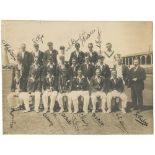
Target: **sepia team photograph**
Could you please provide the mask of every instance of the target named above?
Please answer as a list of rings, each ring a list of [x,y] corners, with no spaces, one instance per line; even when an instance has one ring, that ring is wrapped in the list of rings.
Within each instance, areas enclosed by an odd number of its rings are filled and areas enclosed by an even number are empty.
[[[94,21],[84,22],[76,21],[72,22],[66,21],[11,21],[4,20],[1,22],[2,36],[1,47],[2,71],[3,123],[3,134],[50,134],[77,135],[82,134],[86,135],[90,134],[97,135],[112,135],[117,134],[121,135],[130,134],[153,134],[153,39],[153,23],[148,21],[130,21],[126,22]]]

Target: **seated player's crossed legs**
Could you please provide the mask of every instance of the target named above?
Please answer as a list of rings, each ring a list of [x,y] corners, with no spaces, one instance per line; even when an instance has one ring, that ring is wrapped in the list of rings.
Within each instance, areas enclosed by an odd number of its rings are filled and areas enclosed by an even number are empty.
[[[77,113],[79,109],[78,108],[78,99],[81,95],[82,97],[84,102],[83,105],[83,111],[86,113],[88,113],[89,97],[89,91],[72,91],[71,96],[73,103],[74,109],[74,113]]]
[[[124,113],[126,113],[125,109],[127,104],[127,97],[125,93],[123,93],[119,92],[115,90],[113,91],[108,93],[107,96],[107,106],[108,108],[107,113],[110,113],[111,111],[111,104],[112,98],[119,97],[121,99],[122,103],[122,107],[121,111]]]
[[[106,98],[107,98],[105,93],[100,91],[96,92],[95,92],[91,94],[91,96],[93,107],[92,113],[95,113],[96,109],[96,104],[98,96],[99,97],[101,98],[101,104],[102,112],[107,112],[105,111],[106,105]]]

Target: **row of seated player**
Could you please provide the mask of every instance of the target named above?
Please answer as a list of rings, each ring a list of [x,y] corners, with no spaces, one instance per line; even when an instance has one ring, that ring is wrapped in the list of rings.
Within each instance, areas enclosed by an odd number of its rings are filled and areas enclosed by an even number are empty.
[[[68,101],[68,109],[69,113],[73,112],[71,107],[72,103],[74,108],[74,113],[77,113],[79,109],[78,108],[78,101],[79,97],[81,97],[83,102],[83,111],[88,114],[88,107],[90,99],[91,97],[91,103],[92,101],[93,108],[92,112],[94,113],[96,109],[97,98],[100,97],[101,101],[101,106],[102,112],[106,113],[110,113],[111,111],[111,106],[113,98],[117,99],[118,98],[120,99],[121,103],[121,112],[126,113],[127,100],[127,96],[124,92],[124,84],[122,78],[118,78],[117,76],[117,72],[115,70],[111,71],[111,79],[108,80],[101,76],[101,71],[100,69],[96,69],[95,74],[91,79],[89,82],[82,73],[81,69],[78,70],[78,76],[71,81],[67,80],[66,69],[64,68],[60,78],[55,80],[58,81],[57,89],[55,89],[56,83],[50,77],[50,73],[47,77],[44,84],[43,83],[44,90],[42,91],[36,88],[41,87],[41,83],[37,81],[32,80],[29,84],[33,90],[34,91],[23,92],[19,91],[20,85],[19,79],[17,78],[15,83],[15,91],[9,94],[8,97],[8,101],[10,105],[11,109],[13,104],[14,98],[17,98],[19,104],[24,103],[25,107],[26,110],[23,112],[29,112],[30,110],[30,99],[33,95],[34,97],[34,111],[39,112],[40,101],[41,99],[44,107],[44,111],[42,112],[46,113],[50,108],[50,112],[53,113],[54,111],[54,107],[56,100],[59,104],[60,108],[60,113],[64,111],[63,103],[63,99],[65,95],[66,96]],[[17,76],[19,75],[17,71]],[[108,90],[107,92],[107,88],[108,86]],[[49,99],[50,97],[50,101],[49,103]]]

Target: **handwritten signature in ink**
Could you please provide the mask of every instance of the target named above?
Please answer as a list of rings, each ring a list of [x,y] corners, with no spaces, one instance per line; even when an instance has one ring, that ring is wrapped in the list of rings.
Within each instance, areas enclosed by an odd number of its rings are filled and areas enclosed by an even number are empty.
[[[14,124],[16,124],[15,119],[14,121],[14,116],[13,112],[16,111],[12,108],[10,112],[11,117],[10,128],[13,128]]]
[[[97,124],[101,127],[105,125],[104,124],[100,118],[94,113],[93,112],[92,116]]]
[[[44,35],[39,34],[34,38],[32,39],[33,43],[37,43],[41,42],[43,45],[43,41]]]
[[[147,119],[144,119],[142,115],[141,116],[140,112],[135,113],[137,114],[133,114],[136,116],[135,120],[139,123],[144,126],[148,126],[148,124],[146,120]]]
[[[73,114],[72,119],[72,123],[75,129],[78,130],[79,130],[79,122],[75,116]]]
[[[4,40],[2,40],[2,43],[5,47],[5,51],[8,52],[9,56],[10,54],[11,60],[12,58],[15,62],[16,58],[16,55],[15,57],[14,51],[11,45]]]
[[[118,125],[114,125],[117,127],[123,131],[123,132],[128,133],[127,129],[126,129],[124,121],[122,119],[122,115],[117,113],[116,116],[119,122],[120,126]]]
[[[85,120],[86,116],[86,115],[81,114],[80,117],[81,120],[83,124],[83,126],[88,126],[88,122]]]
[[[87,33],[88,32],[84,32],[78,35],[80,36],[76,39],[71,38],[71,39],[68,43],[68,48],[67,46],[66,51],[70,50],[73,46],[75,44],[78,42],[80,42],[82,45],[83,46],[86,41],[93,35],[91,34],[94,34],[96,30],[94,29],[91,30],[91,31]]]
[[[64,114],[66,113],[62,113],[61,115],[68,124],[71,125],[71,120],[69,120],[69,118]]]
[[[95,40],[96,45],[100,50],[100,55],[101,53],[101,42],[102,44],[101,37],[101,32],[98,27],[97,36],[97,40]]]
[[[44,112],[43,117],[47,118],[46,119],[49,123],[49,127],[52,126],[53,126],[53,124],[52,120],[50,120],[49,116],[45,113]]]

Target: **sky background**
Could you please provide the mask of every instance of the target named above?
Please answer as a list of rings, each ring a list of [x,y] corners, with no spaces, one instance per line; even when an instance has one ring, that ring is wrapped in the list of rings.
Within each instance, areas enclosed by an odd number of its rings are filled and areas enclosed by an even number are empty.
[[[2,39],[9,43],[16,53],[21,43],[26,43],[27,47],[27,51],[33,51],[33,43],[32,39],[35,39],[39,35],[43,35],[43,43],[39,42],[40,46],[40,50],[45,51],[47,48],[47,42],[52,41],[54,44],[54,48],[58,50],[61,45],[64,45],[67,49],[68,43],[72,39],[78,39],[81,34],[85,32],[85,37],[87,33],[93,30],[95,31],[90,37],[84,44],[83,47],[81,44],[81,48],[85,53],[87,50],[87,46],[90,41],[94,44],[94,50],[99,51],[99,48],[95,45],[95,40],[97,40],[98,34],[98,29],[101,31],[102,51],[106,50],[105,49],[105,45],[107,42],[111,42],[113,46],[113,50],[117,53],[120,53],[122,56],[142,52],[147,52],[149,49],[152,50],[152,22],[58,22],[36,21],[2,21]],[[70,54],[74,49],[74,47],[66,52],[67,59],[69,58]],[[2,53],[4,50],[4,46],[2,46]]]

